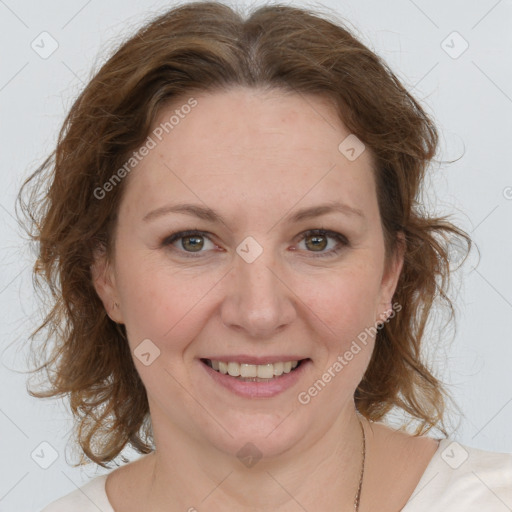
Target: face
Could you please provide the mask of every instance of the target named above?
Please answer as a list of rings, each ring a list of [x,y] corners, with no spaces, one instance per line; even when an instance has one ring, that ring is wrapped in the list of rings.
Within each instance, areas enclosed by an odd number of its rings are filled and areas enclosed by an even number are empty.
[[[389,307],[401,267],[399,256],[385,264],[385,249],[369,149],[350,160],[337,148],[349,134],[328,102],[318,97],[239,88],[228,91],[193,95],[197,103],[159,140],[128,176],[119,211],[113,262],[97,261],[94,284],[112,319],[125,325],[135,364],[147,391],[156,442],[169,433],[185,442],[198,443],[233,455],[249,440],[268,456],[312,443],[353,406],[353,394],[368,365],[375,341],[371,335],[354,350],[354,340],[374,326]],[[161,112],[153,128],[168,120],[175,110],[188,102],[186,98]],[[242,380],[236,373],[252,376]]]

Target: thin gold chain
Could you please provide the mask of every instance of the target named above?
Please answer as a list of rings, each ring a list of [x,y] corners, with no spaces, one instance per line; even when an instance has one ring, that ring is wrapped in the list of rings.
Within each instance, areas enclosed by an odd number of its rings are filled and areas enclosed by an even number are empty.
[[[364,473],[366,453],[366,444],[365,433],[363,425],[360,419],[358,417],[359,425],[360,423],[363,439],[362,460],[360,480],[354,503],[354,508],[355,512],[358,512],[359,508],[360,501],[360,497],[362,486]]]

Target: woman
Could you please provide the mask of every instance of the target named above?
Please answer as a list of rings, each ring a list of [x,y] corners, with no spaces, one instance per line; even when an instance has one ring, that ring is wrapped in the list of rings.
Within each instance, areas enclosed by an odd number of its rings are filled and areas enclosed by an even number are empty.
[[[449,440],[443,421],[447,393],[420,356],[424,329],[436,297],[452,307],[445,293],[450,270],[447,241],[460,239],[471,245],[468,235],[443,218],[428,218],[417,201],[423,178],[437,147],[437,131],[430,119],[382,61],[341,26],[306,11],[286,6],[261,7],[245,20],[227,5],[205,2],[176,7],[150,23],[120,47],[86,87],[68,114],[55,152],[24,185],[49,180],[23,204],[33,220],[40,251],[35,271],[52,287],[54,306],[42,327],[56,343],[40,367],[49,371],[50,389],[32,392],[36,396],[69,395],[84,459],[106,467],[129,444],[144,455],[49,505],[44,512],[77,511],[339,511],[505,510],[512,505],[512,455],[484,452]],[[382,421],[393,408],[404,411],[417,426],[414,434],[391,428]],[[445,437],[424,436],[436,427]]]

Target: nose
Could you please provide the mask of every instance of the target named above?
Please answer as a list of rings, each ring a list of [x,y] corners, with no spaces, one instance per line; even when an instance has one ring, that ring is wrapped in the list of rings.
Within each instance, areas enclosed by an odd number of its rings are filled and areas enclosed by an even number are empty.
[[[249,336],[256,339],[270,338],[292,323],[296,315],[294,295],[286,279],[281,265],[277,265],[270,251],[265,251],[254,261],[249,263],[237,255],[234,261],[234,267],[228,276],[227,291],[221,307],[221,317],[225,326],[244,332]]]

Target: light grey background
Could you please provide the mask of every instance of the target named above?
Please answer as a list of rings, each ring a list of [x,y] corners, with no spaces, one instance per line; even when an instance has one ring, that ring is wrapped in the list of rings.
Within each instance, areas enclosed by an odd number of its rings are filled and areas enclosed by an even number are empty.
[[[430,206],[440,213],[454,213],[454,219],[473,236],[481,251],[481,261],[475,270],[476,255],[470,258],[465,268],[456,275],[457,330],[432,327],[430,344],[425,351],[439,368],[439,376],[450,384],[450,389],[464,416],[455,418],[453,438],[464,444],[488,450],[512,452],[512,383],[509,370],[512,359],[512,178],[510,152],[512,139],[512,1],[352,0],[322,4],[336,9],[363,41],[381,55],[433,116],[441,133],[439,160],[459,160],[451,164],[434,165],[429,183]],[[86,470],[71,468],[66,462],[66,443],[71,425],[66,408],[57,401],[32,399],[26,392],[25,359],[26,338],[38,316],[31,280],[32,254],[23,244],[14,215],[14,199],[23,178],[51,151],[64,116],[80,90],[116,43],[173,2],[140,0],[78,0],[68,1],[0,0],[0,116],[1,172],[0,203],[0,312],[2,341],[0,355],[0,511],[35,511],[98,474],[93,466]],[[46,30],[59,44],[55,52],[44,60],[32,49],[31,43],[42,45],[40,33]],[[51,462],[52,449],[59,457],[47,470],[37,465]],[[460,56],[465,40],[470,47]],[[51,48],[49,39],[45,39],[45,49]]]

